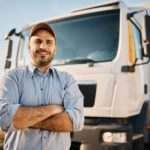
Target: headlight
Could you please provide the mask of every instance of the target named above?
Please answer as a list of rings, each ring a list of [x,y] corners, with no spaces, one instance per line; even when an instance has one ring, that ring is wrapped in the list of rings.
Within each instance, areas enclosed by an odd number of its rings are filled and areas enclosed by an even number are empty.
[[[104,142],[109,143],[126,143],[127,141],[127,133],[123,132],[119,132],[115,133],[111,132],[104,132],[102,136]]]

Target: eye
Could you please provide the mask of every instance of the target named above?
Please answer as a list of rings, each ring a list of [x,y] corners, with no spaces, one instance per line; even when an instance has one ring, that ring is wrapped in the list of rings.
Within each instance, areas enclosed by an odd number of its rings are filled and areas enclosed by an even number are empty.
[[[51,44],[52,46],[54,42],[50,40],[48,40],[47,43],[50,47]]]
[[[33,42],[36,44],[41,44],[43,42],[39,39],[37,39]]]

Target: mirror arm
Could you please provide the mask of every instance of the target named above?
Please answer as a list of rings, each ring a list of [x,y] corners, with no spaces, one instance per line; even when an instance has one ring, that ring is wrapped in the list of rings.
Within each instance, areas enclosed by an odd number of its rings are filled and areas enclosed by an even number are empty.
[[[142,63],[136,64],[137,60],[137,58],[135,61],[133,65],[125,65],[121,67],[121,72],[131,72],[131,73],[135,72],[135,66],[145,65],[149,63],[150,61],[150,56],[149,56],[147,61]]]

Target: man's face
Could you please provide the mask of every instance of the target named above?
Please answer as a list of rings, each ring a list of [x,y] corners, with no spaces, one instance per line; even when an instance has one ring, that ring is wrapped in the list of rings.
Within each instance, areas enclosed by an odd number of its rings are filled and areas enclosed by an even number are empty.
[[[37,31],[30,39],[28,46],[29,51],[32,59],[32,63],[38,67],[41,67],[48,66],[51,62],[55,54],[56,50],[56,46],[54,37],[46,30],[40,29],[42,30]]]

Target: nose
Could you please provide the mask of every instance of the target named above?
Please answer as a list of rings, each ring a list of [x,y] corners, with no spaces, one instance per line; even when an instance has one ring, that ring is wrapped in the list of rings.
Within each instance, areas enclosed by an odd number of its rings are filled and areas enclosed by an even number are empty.
[[[45,49],[46,47],[45,43],[43,41],[40,45],[41,50],[42,49]]]

